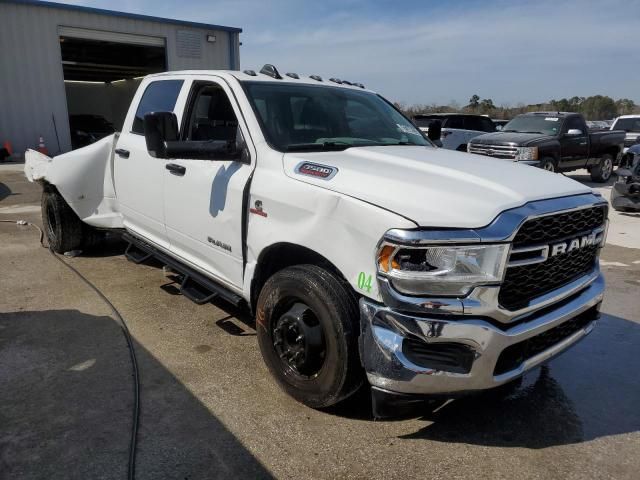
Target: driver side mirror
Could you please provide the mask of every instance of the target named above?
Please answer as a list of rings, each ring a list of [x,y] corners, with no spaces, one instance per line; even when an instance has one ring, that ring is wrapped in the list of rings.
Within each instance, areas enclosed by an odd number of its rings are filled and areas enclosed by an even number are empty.
[[[148,151],[151,156],[157,158],[168,158],[167,153],[167,142],[176,142],[178,139],[178,129],[177,118],[175,114],[171,112],[152,112],[145,114],[143,123],[144,129],[144,134]]]
[[[569,129],[567,133],[565,134],[568,136],[576,136],[583,135],[583,134],[582,130],[578,129]]]
[[[173,112],[151,112],[144,115],[144,133],[148,152],[152,157],[165,159],[174,158],[216,160],[243,160],[246,151],[246,146],[242,137],[234,141],[216,140],[194,141],[179,141],[177,117]]]

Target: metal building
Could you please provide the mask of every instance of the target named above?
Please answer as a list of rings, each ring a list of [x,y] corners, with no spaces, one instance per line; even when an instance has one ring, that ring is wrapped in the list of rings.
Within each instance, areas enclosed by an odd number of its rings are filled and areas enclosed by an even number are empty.
[[[103,119],[117,130],[121,127],[128,105],[142,76],[160,71],[191,69],[239,69],[239,28],[197,23],[33,0],[0,0],[0,148],[5,141],[10,141],[16,154],[20,155],[28,148],[35,148],[41,135],[51,155],[72,149],[71,130],[81,133],[83,119]],[[70,115],[73,122],[80,122],[80,126],[70,127]]]

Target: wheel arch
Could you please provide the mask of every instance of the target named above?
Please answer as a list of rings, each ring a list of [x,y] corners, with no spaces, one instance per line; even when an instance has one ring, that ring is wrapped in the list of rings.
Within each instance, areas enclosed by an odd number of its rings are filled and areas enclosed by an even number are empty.
[[[277,242],[266,247],[259,254],[251,281],[250,296],[250,309],[254,311],[260,291],[268,279],[277,272],[285,268],[296,265],[307,264],[315,265],[327,270],[336,276],[354,296],[356,294],[344,275],[337,266],[324,256],[313,249],[298,244],[287,242]]]

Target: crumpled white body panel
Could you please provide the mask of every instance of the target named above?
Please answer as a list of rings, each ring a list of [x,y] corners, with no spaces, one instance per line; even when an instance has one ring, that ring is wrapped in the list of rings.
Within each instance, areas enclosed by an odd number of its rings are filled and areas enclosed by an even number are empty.
[[[52,158],[33,150],[27,150],[25,157],[25,175],[30,182],[48,183],[55,186],[64,199],[82,220],[92,226],[102,228],[122,228],[123,224],[118,202],[116,196],[113,179],[113,151],[118,134],[114,134],[104,138],[91,145]]]

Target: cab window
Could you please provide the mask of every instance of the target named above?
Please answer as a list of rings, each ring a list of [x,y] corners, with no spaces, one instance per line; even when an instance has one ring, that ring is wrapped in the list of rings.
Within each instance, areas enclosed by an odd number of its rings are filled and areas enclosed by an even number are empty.
[[[189,119],[185,134],[185,140],[198,141],[224,141],[231,142],[235,141],[238,130],[238,121],[228,96],[219,85],[208,83],[196,85],[192,94],[192,101],[189,108]]]
[[[183,84],[183,80],[162,80],[152,82],[147,86],[139,103],[133,123],[131,133],[144,134],[144,124],[143,126],[144,115],[151,112],[170,112],[174,109],[179,94]]]

